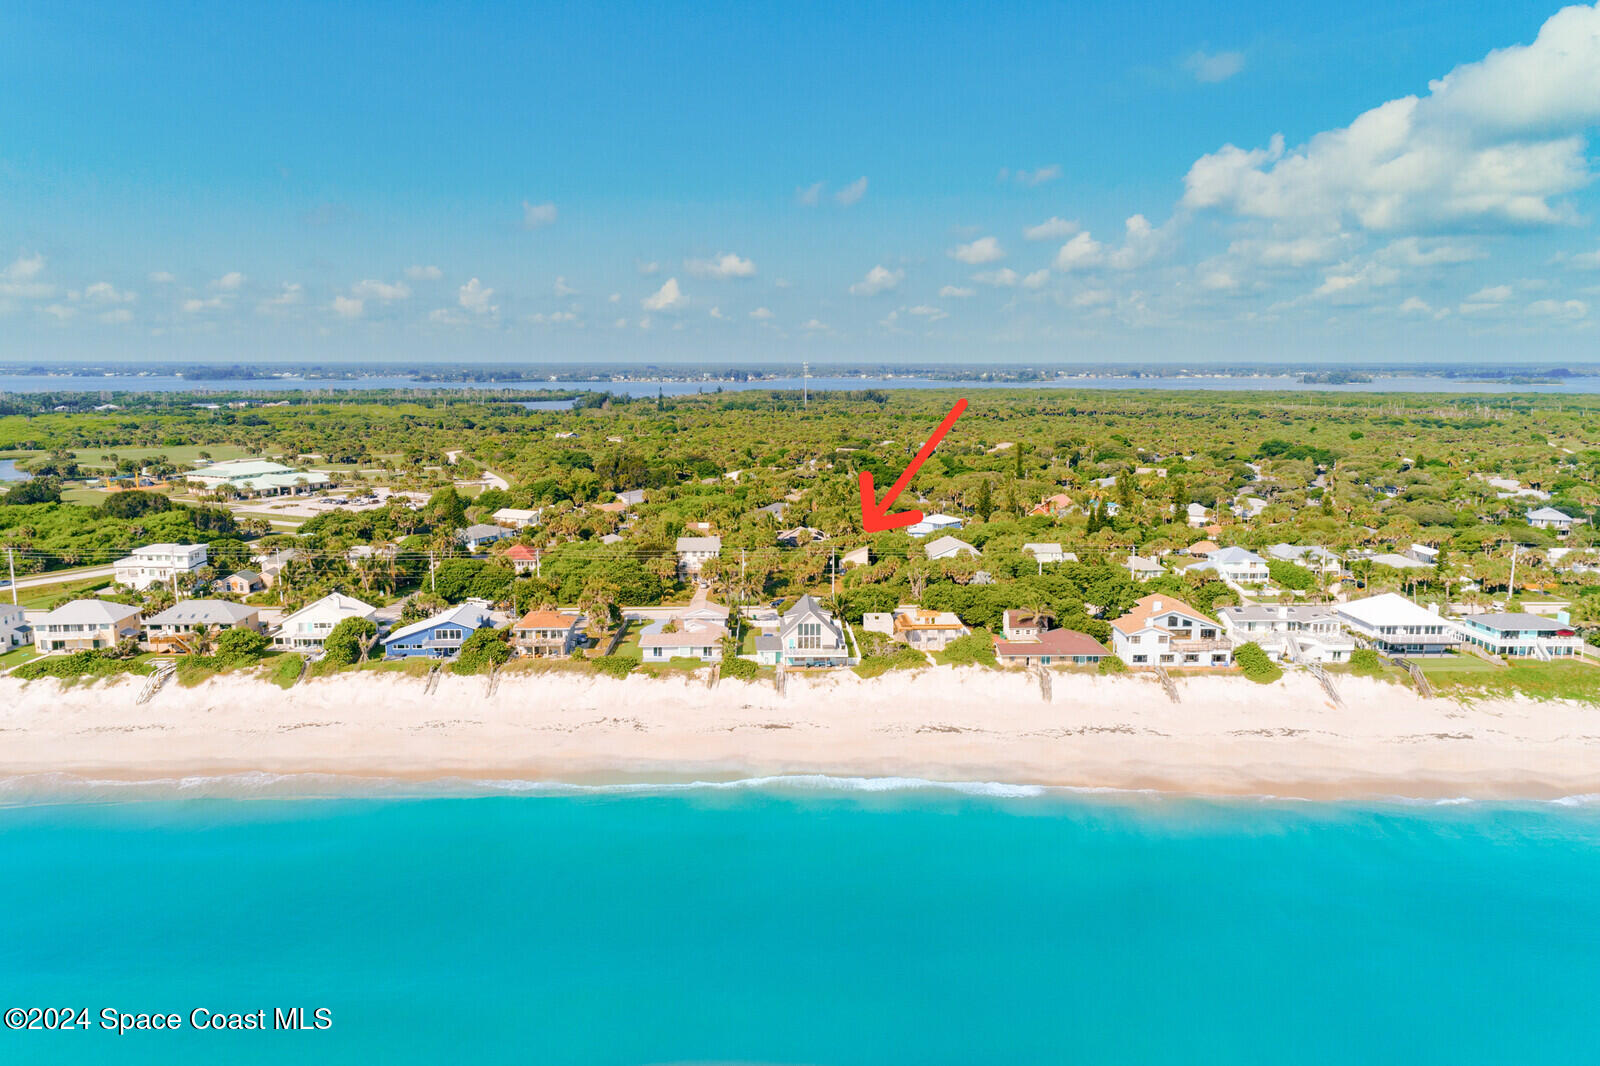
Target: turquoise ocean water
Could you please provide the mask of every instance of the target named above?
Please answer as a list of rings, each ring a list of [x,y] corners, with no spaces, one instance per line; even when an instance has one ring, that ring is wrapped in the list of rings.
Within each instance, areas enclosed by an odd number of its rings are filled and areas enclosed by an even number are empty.
[[[0,810],[0,1007],[109,1007],[130,1013],[330,1008],[334,1025],[324,1032],[0,1032],[0,1062],[693,1063],[1572,1063],[1600,1061],[1600,810],[1591,804],[1322,804],[974,789],[838,787],[772,781],[761,787],[325,799],[152,798],[110,802],[22,802]]]

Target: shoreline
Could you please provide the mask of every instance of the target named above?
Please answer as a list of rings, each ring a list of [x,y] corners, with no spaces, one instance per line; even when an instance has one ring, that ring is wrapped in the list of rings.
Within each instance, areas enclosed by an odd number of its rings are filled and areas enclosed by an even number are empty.
[[[1600,794],[1600,705],[1518,699],[1457,703],[1360,677],[1339,679],[1345,707],[1337,709],[1309,676],[1293,674],[1267,687],[1236,677],[1189,677],[1179,681],[1183,703],[1170,703],[1153,678],[1058,674],[1051,703],[1024,674],[932,668],[864,680],[852,674],[792,678],[785,697],[768,684],[725,680],[713,691],[691,678],[611,678],[556,674],[504,675],[491,698],[481,677],[445,677],[431,697],[418,680],[396,674],[315,679],[287,690],[242,677],[219,676],[188,690],[170,685],[141,706],[133,680],[63,688],[56,682],[0,679],[0,775],[18,789],[29,781],[79,779],[89,791],[163,782],[246,780],[242,775],[321,775],[359,786],[517,783],[518,789],[676,787],[806,777],[1026,789],[1099,790],[1224,798],[1543,801]]]

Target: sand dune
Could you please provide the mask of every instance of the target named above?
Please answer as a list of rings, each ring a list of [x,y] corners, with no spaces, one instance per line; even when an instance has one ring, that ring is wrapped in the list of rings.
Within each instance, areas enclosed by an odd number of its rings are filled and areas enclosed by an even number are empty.
[[[244,678],[218,678],[190,690],[171,686],[140,706],[136,681],[63,688],[55,681],[0,681],[0,774],[65,772],[100,778],[141,778],[262,771],[420,777],[501,777],[543,780],[654,780],[815,773],[1169,790],[1216,794],[1538,797],[1600,792],[1600,706],[1518,699],[1465,705],[1370,680],[1342,679],[1345,708],[1336,708],[1311,678],[1293,675],[1269,687],[1228,676],[1180,680],[1182,703],[1171,703],[1151,678],[1057,675],[1051,702],[1022,674],[929,668],[865,681],[848,674],[793,679],[785,696],[766,684],[725,681],[711,691],[699,680],[507,674],[491,697],[482,678],[445,678],[432,696],[412,677],[370,674],[309,681],[288,691]]]

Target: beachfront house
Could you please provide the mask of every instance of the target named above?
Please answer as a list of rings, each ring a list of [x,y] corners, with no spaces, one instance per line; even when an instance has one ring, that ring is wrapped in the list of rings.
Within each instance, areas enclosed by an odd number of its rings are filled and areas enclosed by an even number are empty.
[[[1128,613],[1112,621],[1113,651],[1128,665],[1134,667],[1225,667],[1231,665],[1233,644],[1221,630],[1221,626],[1190,606],[1170,596],[1150,595],[1140,599]]]
[[[922,521],[906,526],[906,534],[914,538],[918,538],[945,531],[962,528],[962,519],[940,513],[925,517]]]
[[[140,609],[134,606],[98,599],[72,601],[36,617],[32,624],[35,647],[41,654],[73,652],[114,648],[121,638],[139,638],[141,627]]]
[[[17,604],[0,604],[0,651],[8,651],[32,642],[31,628],[26,619],[26,609]]]
[[[671,621],[655,621],[646,626],[639,639],[642,661],[648,663],[664,663],[676,658],[697,659],[703,662],[717,662],[722,660],[722,640],[729,634],[725,626],[716,622],[697,618],[688,619],[680,617]]]
[[[495,524],[515,530],[533,527],[540,523],[541,509],[523,509],[506,507],[498,509],[492,513],[491,518]]]
[[[1252,551],[1238,547],[1228,547],[1209,552],[1203,561],[1189,565],[1185,569],[1190,572],[1213,571],[1223,580],[1235,584],[1265,584],[1270,576],[1266,560]]]
[[[386,658],[400,659],[409,658],[450,659],[456,656],[465,640],[479,629],[493,627],[494,623],[487,601],[469,600],[458,606],[451,607],[428,618],[394,630],[382,641]]]
[[[675,551],[678,562],[678,573],[681,580],[699,576],[705,564],[720,555],[721,547],[721,537],[716,535],[704,536],[694,536],[684,535],[677,538],[675,545]]]
[[[1144,557],[1131,553],[1123,565],[1129,572],[1130,576],[1133,580],[1143,582],[1162,575],[1167,572],[1158,559],[1151,557]]]
[[[482,523],[478,523],[457,531],[456,536],[468,552],[475,553],[484,551],[491,545],[515,535],[513,530],[501,525]]]
[[[141,590],[157,585],[168,584],[175,580],[185,581],[206,564],[208,548],[206,544],[157,543],[137,548],[128,556],[118,560],[113,565],[116,584]]]
[[[222,579],[218,584],[222,591],[239,596],[247,596],[266,587],[265,583],[261,575],[255,571],[246,569],[238,571]]]
[[[1045,619],[1030,619],[1035,623],[1031,628],[1020,623],[1014,627],[1008,626],[1004,636],[995,638],[994,645],[997,660],[1003,665],[1024,666],[1063,664],[1093,666],[1112,653],[1093,637],[1075,630],[1047,628]],[[1007,611],[1007,615],[1023,613]]]
[[[1347,663],[1356,645],[1329,605],[1303,604],[1252,604],[1243,606],[1225,606],[1218,610],[1223,630],[1236,643],[1255,642],[1275,661],[1312,661],[1322,663]]]
[[[274,646],[280,649],[318,654],[322,649],[325,639],[338,623],[348,618],[363,618],[376,622],[377,610],[363,601],[341,593],[333,592],[284,617],[276,631],[272,634]]]
[[[923,547],[930,561],[956,558],[962,555],[976,557],[980,554],[975,547],[955,537],[946,535],[929,542]]]
[[[259,607],[208,598],[182,601],[144,620],[145,642],[153,652],[184,654],[199,650],[194,633],[202,630],[214,636],[223,631],[238,628],[264,632],[265,628],[260,619]]]
[[[264,497],[307,494],[331,488],[333,481],[325,471],[298,470],[273,461],[261,460],[237,460],[216,463],[182,474],[183,479],[204,492],[213,493],[219,492],[242,497]]]
[[[1461,641],[1456,628],[1433,610],[1426,609],[1395,593],[1385,593],[1336,605],[1332,608],[1349,630],[1384,653],[1409,656],[1436,656],[1446,654]]]
[[[893,612],[891,637],[898,642],[904,643],[919,651],[930,652],[942,651],[951,642],[971,632],[954,612],[933,610],[901,604]]]
[[[843,623],[827,612],[811,595],[803,595],[781,616],[776,633],[759,635],[756,640],[758,661],[765,665],[782,665],[792,667],[830,667],[850,664],[850,653]]]
[[[580,615],[549,609],[535,609],[527,613],[513,625],[511,642],[514,652],[520,656],[532,658],[555,658],[569,656],[578,645],[579,637],[578,628]]]
[[[1561,511],[1551,507],[1542,507],[1529,512],[1527,516],[1528,525],[1534,528],[1552,531],[1560,539],[1568,536],[1577,520]]]
[[[1547,661],[1581,655],[1583,642],[1572,626],[1558,621],[1523,612],[1470,614],[1456,620],[1460,635],[1468,642],[1494,655],[1511,658]]]

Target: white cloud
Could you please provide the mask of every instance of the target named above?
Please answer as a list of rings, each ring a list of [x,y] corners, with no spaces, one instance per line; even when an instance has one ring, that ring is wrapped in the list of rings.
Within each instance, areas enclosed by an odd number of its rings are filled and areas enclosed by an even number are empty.
[[[906,309],[908,314],[926,318],[930,322],[935,322],[949,317],[947,312],[938,307],[926,305],[918,305]]]
[[[986,236],[964,244],[959,245],[947,252],[950,257],[971,265],[975,265],[992,262],[1004,258],[1005,254],[997,239],[992,236]]]
[[[685,268],[691,276],[704,279],[723,280],[753,277],[757,272],[752,260],[742,258],[732,253],[719,253],[710,259],[685,259]]]
[[[622,298],[621,293],[617,292],[612,292],[607,298],[607,302],[613,304],[619,303]]]
[[[1584,318],[1588,312],[1588,306],[1584,301],[1576,299],[1561,300],[1545,299],[1531,303],[1527,309],[1529,314],[1541,317],[1553,318],[1566,321],[1574,321]]]
[[[168,284],[172,283],[176,280],[175,276],[171,272],[158,270],[150,273],[147,280],[155,284]]]
[[[1071,302],[1074,307],[1085,308],[1100,306],[1113,302],[1114,298],[1112,293],[1105,289],[1092,289],[1079,292],[1072,297]]]
[[[1200,275],[1199,282],[1201,288],[1208,291],[1219,292],[1231,291],[1237,289],[1239,284],[1236,278],[1229,271],[1219,269],[1205,272]]]
[[[363,299],[341,295],[336,295],[332,301],[331,308],[337,315],[346,318],[360,318],[363,314],[365,305]]]
[[[1468,298],[1468,302],[1489,303],[1502,303],[1512,298],[1513,292],[1511,286],[1502,284],[1483,288]]]
[[[1269,267],[1287,267],[1298,268],[1330,262],[1338,258],[1349,243],[1349,235],[1343,233],[1320,236],[1302,236],[1280,239],[1239,239],[1230,244],[1229,253]]]
[[[669,278],[655,293],[643,299],[640,304],[648,311],[669,311],[682,307],[687,301],[680,288],[675,278]]]
[[[1109,262],[1113,268],[1121,270],[1132,270],[1144,265],[1158,256],[1166,246],[1166,233],[1153,227],[1143,214],[1135,214],[1125,221],[1124,244],[1109,255]]]
[[[773,312],[763,306],[755,309],[749,312],[749,317],[758,320],[767,320],[773,318]]]
[[[1417,296],[1409,296],[1396,308],[1401,315],[1429,317],[1436,320],[1447,317],[1451,312],[1446,308],[1435,308]]]
[[[816,318],[812,318],[803,324],[801,328],[806,331],[811,332],[825,332],[830,330],[830,327]]]
[[[802,206],[812,207],[819,204],[824,188],[824,183],[818,182],[811,185],[796,188],[796,201]]]
[[[721,321],[727,321],[729,317],[722,313],[719,306],[712,306],[708,312],[709,317]]]
[[[568,284],[565,276],[558,276],[555,280],[553,287],[554,292],[557,297],[564,297],[578,294],[578,290]]]
[[[938,295],[942,298],[948,298],[963,299],[971,297],[975,294],[975,290],[971,288],[954,286],[955,285],[945,285],[939,291]]]
[[[1034,170],[1020,169],[1013,171],[1008,168],[1002,168],[998,176],[1000,181],[1012,180],[1021,185],[1035,187],[1057,179],[1062,175],[1062,167],[1053,164],[1040,167]]]
[[[1027,241],[1058,240],[1068,238],[1081,230],[1081,224],[1075,220],[1068,220],[1053,216],[1046,221],[1023,229],[1023,236]]]
[[[1030,273],[1023,277],[1020,283],[1023,288],[1030,289],[1039,289],[1049,281],[1050,273],[1049,269],[1041,269]]]
[[[8,266],[0,277],[9,282],[29,282],[43,272],[46,259],[39,253],[20,255]]]
[[[77,312],[74,307],[57,303],[39,307],[39,312],[60,321],[64,321],[75,316]]]
[[[1408,237],[1391,242],[1377,252],[1375,258],[1409,267],[1423,267],[1460,264],[1485,258],[1487,253],[1471,242],[1448,239],[1426,239],[1415,237]]]
[[[241,272],[233,271],[225,274],[212,282],[211,286],[215,289],[227,292],[239,291],[247,279]]]
[[[483,285],[477,277],[473,277],[458,289],[458,305],[472,314],[483,315],[495,314],[499,307],[491,302],[495,291]]]
[[[367,279],[357,282],[351,289],[351,296],[359,301],[370,299],[385,303],[408,299],[411,294],[410,288],[402,282],[389,283],[378,280]]]
[[[432,265],[412,265],[406,269],[405,274],[408,279],[415,281],[434,281],[443,279],[443,272],[439,267]]]
[[[1360,264],[1350,263],[1344,264],[1327,274],[1313,294],[1319,296],[1349,296],[1357,292],[1390,285],[1401,279],[1401,273],[1394,268],[1375,261],[1368,261]]]
[[[190,298],[183,301],[181,308],[185,313],[196,314],[219,309],[225,305],[225,299],[219,295],[205,298]]]
[[[1009,268],[1002,268],[998,270],[982,272],[972,275],[972,280],[980,284],[996,287],[1013,287],[1017,285],[1020,278],[1016,271]]]
[[[648,261],[636,260],[636,269],[639,274],[643,276],[653,276],[661,269],[659,261]]]
[[[1600,269],[1600,250],[1589,252],[1572,255],[1568,261],[1570,265],[1583,269]]]
[[[524,199],[522,203],[522,224],[525,229],[534,229],[552,224],[557,220],[558,212],[555,204],[548,201],[536,204]]]
[[[100,321],[107,324],[122,324],[132,321],[133,317],[132,311],[125,307],[118,307],[101,313],[97,316]]]
[[[861,296],[870,296],[896,289],[904,279],[904,271],[899,269],[892,270],[877,264],[858,282],[851,285],[849,289],[851,294]]]
[[[302,286],[298,283],[284,283],[280,292],[276,295],[262,300],[257,306],[258,312],[265,314],[301,303],[304,295]]]
[[[1549,17],[1533,43],[1498,50],[1431,83],[1427,95],[1393,99],[1358,116],[1349,126],[1317,134],[1290,151],[1279,134],[1264,148],[1244,150],[1230,144],[1197,160],[1186,176],[1183,204],[1192,209],[1214,209],[1249,218],[1291,221],[1323,231],[1350,222],[1373,232],[1457,225],[1547,225],[1574,220],[1574,210],[1563,198],[1593,180],[1585,154],[1584,132],[1600,120],[1600,7],[1572,6]]]
[[[85,288],[83,295],[86,300],[97,303],[106,304],[114,304],[131,303],[137,301],[137,295],[130,291],[116,289],[111,283],[102,281],[90,285]]]
[[[1094,240],[1089,232],[1085,231],[1078,234],[1065,243],[1058,252],[1054,261],[1056,269],[1066,272],[1075,270],[1091,268],[1100,264],[1104,257],[1104,248],[1100,243]]]
[[[547,313],[536,313],[527,318],[531,323],[542,325],[554,325],[575,323],[579,320],[577,313],[572,311],[558,311]]]
[[[842,206],[851,206],[857,203],[865,196],[868,186],[868,179],[863,176],[841,188],[835,195],[836,202]]]
[[[1184,60],[1183,67],[1202,83],[1215,83],[1227,80],[1241,71],[1244,65],[1244,55],[1237,51],[1226,51],[1214,53],[1208,53],[1202,50],[1193,53]]]

